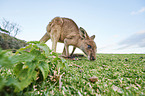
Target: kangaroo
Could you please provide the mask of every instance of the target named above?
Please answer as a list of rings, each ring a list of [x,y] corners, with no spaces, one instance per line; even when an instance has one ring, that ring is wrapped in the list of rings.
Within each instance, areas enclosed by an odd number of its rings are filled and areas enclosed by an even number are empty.
[[[57,42],[59,42],[64,43],[64,47],[62,55],[67,56],[74,55],[73,54],[76,48],[78,48],[82,50],[88,57],[89,60],[95,60],[96,58],[96,52],[97,48],[95,43],[94,41],[95,35],[94,35],[90,37],[89,37],[87,33],[82,27],[78,28],[77,24],[71,19],[67,18],[57,17],[55,17],[52,21],[48,24],[46,29],[47,31],[44,36],[40,39],[40,42],[44,42],[44,43],[48,41],[50,38],[52,42],[52,48],[54,52],[56,52]],[[72,53],[69,55],[69,45],[72,45],[73,47]]]

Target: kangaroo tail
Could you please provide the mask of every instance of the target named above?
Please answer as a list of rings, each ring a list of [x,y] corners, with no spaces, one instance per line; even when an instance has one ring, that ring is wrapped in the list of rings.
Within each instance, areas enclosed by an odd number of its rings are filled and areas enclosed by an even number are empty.
[[[44,43],[48,41],[50,38],[50,37],[49,33],[46,32],[44,36],[40,39],[40,42],[44,42]]]

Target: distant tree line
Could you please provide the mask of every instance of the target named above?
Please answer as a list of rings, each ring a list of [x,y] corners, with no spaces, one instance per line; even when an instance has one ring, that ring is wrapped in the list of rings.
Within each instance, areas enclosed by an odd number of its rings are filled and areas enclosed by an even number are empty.
[[[4,50],[7,49],[13,49],[11,50],[16,49],[18,49],[27,45],[26,41],[22,40],[20,40],[14,37],[20,32],[20,26],[18,24],[14,23],[11,22],[6,20],[7,19],[2,18],[4,19],[0,22],[0,48]]]
[[[0,23],[1,23],[0,28],[0,32],[4,32],[10,34],[10,35],[15,37],[21,30],[20,31],[20,26],[17,24],[9,21],[3,18],[3,19]]]

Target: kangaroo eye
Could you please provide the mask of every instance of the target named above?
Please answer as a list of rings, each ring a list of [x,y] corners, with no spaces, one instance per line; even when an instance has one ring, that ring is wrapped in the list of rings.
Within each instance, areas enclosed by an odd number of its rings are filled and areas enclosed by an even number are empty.
[[[88,48],[91,48],[91,45],[88,45]]]

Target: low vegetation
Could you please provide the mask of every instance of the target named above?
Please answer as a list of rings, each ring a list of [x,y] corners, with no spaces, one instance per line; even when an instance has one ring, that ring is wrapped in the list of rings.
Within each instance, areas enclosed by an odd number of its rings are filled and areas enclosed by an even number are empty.
[[[45,44],[37,42],[30,42],[25,48],[18,49],[16,53],[14,53],[7,51],[0,50],[0,95],[3,96],[5,95],[18,96],[22,95],[27,96],[50,96],[54,95],[63,96],[73,96],[71,95],[83,96],[110,95],[114,96],[119,95],[127,95],[131,96],[136,95],[141,95],[141,96],[145,95],[145,54],[97,54],[97,61],[90,61],[85,57],[80,57],[72,60],[68,60],[60,58],[58,54],[52,52]],[[89,79],[92,78],[95,77],[94,82]]]
[[[13,37],[8,34],[7,34],[0,32],[0,48],[4,49],[2,50],[8,49],[13,50],[18,49],[27,45],[26,41],[17,39],[18,38]]]

